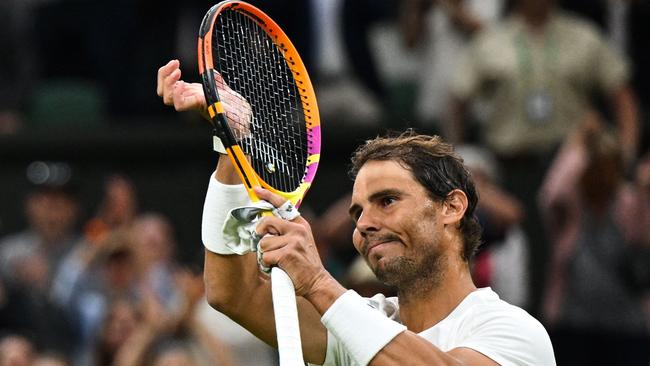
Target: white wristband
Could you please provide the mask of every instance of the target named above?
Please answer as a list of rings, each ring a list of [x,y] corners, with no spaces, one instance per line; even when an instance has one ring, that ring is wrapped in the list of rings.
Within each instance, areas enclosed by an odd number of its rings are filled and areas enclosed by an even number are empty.
[[[236,207],[247,205],[250,203],[249,196],[243,184],[233,185],[224,184],[218,181],[213,173],[210,180],[203,209],[202,226],[202,241],[205,247],[212,252],[220,254],[234,254],[232,250],[227,247],[222,230],[224,222],[230,210]]]
[[[325,326],[339,341],[358,365],[367,365],[379,351],[389,343],[396,336],[406,330],[405,326],[388,318],[378,310],[372,307],[367,301],[352,290],[348,291],[338,298],[322,317],[321,321]]]

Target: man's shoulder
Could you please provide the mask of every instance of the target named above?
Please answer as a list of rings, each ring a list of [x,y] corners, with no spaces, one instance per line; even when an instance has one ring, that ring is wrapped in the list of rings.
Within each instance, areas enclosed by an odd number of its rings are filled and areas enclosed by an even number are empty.
[[[485,354],[501,364],[541,364],[554,364],[553,352],[549,336],[543,325],[525,310],[502,300],[491,289],[480,289],[474,296],[471,303],[460,316],[459,322],[466,331],[458,345],[474,349]]]
[[[468,298],[468,303],[463,317],[478,323],[499,321],[500,322],[507,322],[521,325],[525,324],[533,328],[537,328],[546,332],[541,323],[524,309],[500,299],[498,295],[488,287],[474,291]]]

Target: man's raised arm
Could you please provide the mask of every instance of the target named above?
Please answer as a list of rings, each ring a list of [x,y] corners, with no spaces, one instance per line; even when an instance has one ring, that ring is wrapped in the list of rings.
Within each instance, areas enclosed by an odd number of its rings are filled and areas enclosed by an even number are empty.
[[[202,228],[204,245],[206,246],[204,276],[207,299],[211,306],[223,313],[269,344],[276,345],[276,334],[271,292],[270,279],[259,270],[255,254],[251,253],[244,255],[229,254],[225,242],[219,242],[221,228],[227,211],[234,207],[248,204],[247,194],[233,165],[226,155],[221,154],[215,174],[211,176],[205,204]],[[201,84],[181,81],[180,61],[172,60],[158,70],[157,83],[157,93],[166,105],[172,106],[178,111],[194,110],[207,117],[206,104]],[[303,298],[298,297],[298,308],[304,356],[309,362],[320,363],[324,362],[326,347],[326,330],[320,322],[320,316],[311,304]],[[232,108],[245,108],[247,103],[240,105],[230,101],[243,100],[226,85],[219,90],[227,112]]]

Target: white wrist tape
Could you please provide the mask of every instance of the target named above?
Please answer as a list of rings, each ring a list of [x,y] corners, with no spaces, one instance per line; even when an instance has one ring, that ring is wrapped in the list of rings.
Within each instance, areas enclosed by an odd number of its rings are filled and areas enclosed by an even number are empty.
[[[210,179],[203,210],[202,225],[202,241],[205,247],[212,252],[220,254],[234,254],[232,250],[227,247],[222,230],[224,222],[229,212],[234,208],[250,204],[249,196],[243,184],[233,185],[224,184],[216,180],[214,173]]]
[[[405,326],[388,318],[378,310],[369,305],[368,301],[352,290],[348,291],[338,298],[322,317],[321,321],[325,326],[339,341],[350,354],[356,363],[360,365],[367,365],[379,351],[389,343],[396,336],[406,330]]]

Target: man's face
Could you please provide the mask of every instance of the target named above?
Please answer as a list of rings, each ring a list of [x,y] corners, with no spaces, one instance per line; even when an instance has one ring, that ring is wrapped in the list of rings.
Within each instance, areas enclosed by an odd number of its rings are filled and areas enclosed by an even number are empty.
[[[416,181],[409,171],[394,161],[368,161],[360,170],[355,181],[351,201],[350,214],[356,225],[353,237],[354,245],[380,280],[389,285],[401,287],[422,279],[435,280],[447,249],[441,239],[442,227],[439,218],[441,203],[433,201],[424,187]]]

